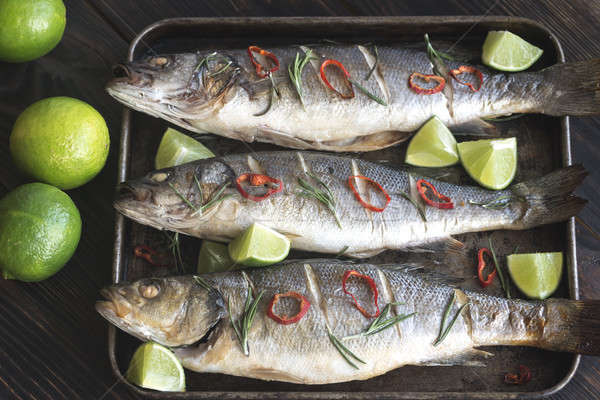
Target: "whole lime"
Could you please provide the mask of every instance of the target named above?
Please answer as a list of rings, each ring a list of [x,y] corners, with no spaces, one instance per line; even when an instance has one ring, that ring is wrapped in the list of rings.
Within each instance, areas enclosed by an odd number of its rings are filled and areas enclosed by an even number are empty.
[[[55,187],[41,183],[31,183],[17,187],[0,200],[0,270],[4,279],[14,279],[30,282],[40,281],[51,276],[60,270],[72,256],[76,249],[81,235],[81,219],[78,209],[68,195]]]
[[[62,0],[0,0],[0,60],[11,62],[23,62],[33,60],[50,52],[61,41],[66,23],[66,10]]]
[[[36,102],[23,111],[15,123],[10,138],[10,150],[16,164],[25,172],[39,180],[64,189],[71,189],[85,184],[98,174],[105,164],[109,149],[110,139],[107,126],[102,116],[92,107],[86,103],[77,99],[66,97],[51,97]]]

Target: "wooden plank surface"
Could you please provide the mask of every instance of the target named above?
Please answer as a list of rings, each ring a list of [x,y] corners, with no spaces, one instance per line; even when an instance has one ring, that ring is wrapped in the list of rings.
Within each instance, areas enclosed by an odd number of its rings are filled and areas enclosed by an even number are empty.
[[[60,45],[48,55],[33,62],[17,65],[0,63],[0,128],[5,138],[0,143],[0,197],[26,180],[15,171],[8,150],[8,135],[17,116],[28,105],[43,97],[62,95],[77,97],[96,107],[106,118],[111,134],[112,145],[107,166],[93,182],[69,193],[80,208],[84,224],[82,240],[74,257],[58,275],[40,284],[27,284],[11,281],[0,280],[0,398],[73,399],[129,399],[138,398],[116,382],[108,363],[105,322],[92,309],[100,287],[110,282],[111,272],[113,214],[111,203],[115,182],[121,107],[104,93],[103,86],[110,76],[110,66],[126,57],[128,43],[142,28],[159,19],[173,17],[344,15],[511,15],[527,17],[541,22],[557,35],[563,46],[568,61],[600,57],[600,37],[597,28],[600,22],[600,3],[582,0],[562,1],[491,0],[479,1],[456,0],[380,1],[244,1],[154,0],[136,1],[110,0],[65,0],[68,16],[66,33]],[[578,257],[583,298],[600,298],[599,241],[596,232],[600,231],[600,205],[592,201],[582,212],[577,227]],[[588,199],[598,199],[600,176],[596,168],[600,149],[600,118],[579,119],[571,118],[574,160],[583,163],[592,173],[578,193]],[[557,399],[596,399],[600,392],[600,360],[585,356],[576,377],[563,391],[553,397]]]

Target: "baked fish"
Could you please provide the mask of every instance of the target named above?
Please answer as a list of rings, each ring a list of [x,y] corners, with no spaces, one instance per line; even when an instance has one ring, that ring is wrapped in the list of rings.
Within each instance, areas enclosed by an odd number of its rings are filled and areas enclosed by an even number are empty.
[[[201,238],[219,241],[230,241],[256,221],[287,236],[295,249],[335,254],[345,249],[345,256],[368,257],[388,249],[454,248],[461,245],[449,235],[499,229],[523,229],[564,220],[577,214],[586,201],[571,194],[587,174],[581,166],[568,167],[532,181],[516,184],[503,191],[492,191],[477,187],[461,186],[427,179],[439,194],[449,197],[454,209],[437,208],[425,203],[417,189],[419,178],[406,171],[354,158],[311,152],[284,151],[232,155],[201,160],[171,168],[151,172],[144,177],[120,184],[114,207],[124,215],[142,224]],[[426,196],[435,196],[427,187]]]
[[[261,141],[298,149],[313,149],[335,151],[370,151],[390,146],[405,140],[431,116],[436,115],[448,126],[478,131],[492,127],[480,119],[518,113],[541,113],[554,116],[571,115],[577,116],[596,115],[600,114],[600,59],[575,63],[559,64],[537,72],[502,73],[477,66],[482,75],[481,88],[476,73],[463,73],[455,80],[447,72],[460,68],[461,64],[449,61],[444,67],[445,89],[432,95],[419,94],[409,87],[409,78],[414,73],[434,75],[434,66],[424,51],[399,47],[377,46],[377,55],[373,46],[344,45],[270,47],[264,54],[276,56],[279,68],[267,74],[274,62],[256,51],[252,53],[255,61],[264,68],[257,71],[246,49],[158,55],[116,66],[117,77],[107,84],[108,93],[126,106],[165,120],[194,132],[207,132],[248,142]],[[321,66],[326,59],[339,61],[354,81],[379,100],[375,100],[353,86],[354,98],[343,98],[327,86],[321,77]],[[351,96],[345,75],[333,63],[324,69],[327,81],[345,97]],[[296,54],[300,62],[307,53],[313,57],[296,76],[300,77],[301,98],[289,73],[295,71]],[[434,82],[428,83],[413,77],[413,82],[430,89]],[[280,95],[273,95],[272,84]],[[473,89],[462,83],[471,83]]]
[[[585,354],[599,354],[600,305],[599,301],[575,301],[560,299],[541,301],[511,300],[459,289],[444,278],[413,266],[358,264],[325,260],[307,260],[271,267],[204,275],[200,277],[182,276],[143,279],[132,283],[121,283],[101,290],[106,300],[95,303],[97,311],[114,325],[143,340],[150,340],[171,347],[186,368],[200,372],[221,373],[253,378],[307,384],[322,384],[367,379],[405,365],[473,365],[491,354],[477,349],[478,346],[514,345]],[[397,317],[398,321],[377,333],[364,336],[377,314],[376,304],[382,309],[391,304],[383,321]],[[232,323],[238,327],[246,312],[246,300],[249,295],[251,308],[255,305],[254,318],[248,329],[237,334]],[[451,326],[443,340],[438,340],[444,313],[448,315],[444,327]],[[275,295],[294,292],[296,299],[284,298],[272,305]],[[343,344],[357,359],[346,353],[347,361],[333,343]],[[288,324],[279,323],[284,316],[296,321]],[[299,300],[305,313],[299,318]],[[363,308],[368,317],[358,310],[357,304]]]

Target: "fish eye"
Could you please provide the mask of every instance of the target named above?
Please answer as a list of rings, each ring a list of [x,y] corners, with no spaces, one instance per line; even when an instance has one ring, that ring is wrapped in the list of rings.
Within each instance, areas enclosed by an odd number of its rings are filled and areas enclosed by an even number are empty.
[[[169,62],[168,58],[166,57],[158,56],[160,57],[152,57],[149,61],[150,64],[155,66],[159,66],[163,67],[167,65]]]
[[[157,285],[153,283],[147,283],[149,284],[144,284],[140,285],[139,290],[140,295],[144,298],[148,299],[152,299],[158,295],[160,291],[160,287]]]
[[[155,173],[151,178],[154,182],[159,182],[157,183],[163,182],[167,179],[168,175],[167,173],[161,172],[157,172],[159,173]]]

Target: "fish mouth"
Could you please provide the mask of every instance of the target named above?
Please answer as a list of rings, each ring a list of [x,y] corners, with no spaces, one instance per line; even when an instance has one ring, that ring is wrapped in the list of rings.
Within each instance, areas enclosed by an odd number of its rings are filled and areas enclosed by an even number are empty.
[[[150,189],[137,185],[133,185],[127,182],[123,182],[117,185],[117,201],[122,200],[134,200],[140,202],[144,202],[150,198],[152,194]]]
[[[110,321],[114,321],[125,317],[132,311],[131,307],[122,295],[117,291],[106,288],[102,288],[100,292],[101,296],[106,300],[100,300],[96,302],[95,309],[104,317]]]

